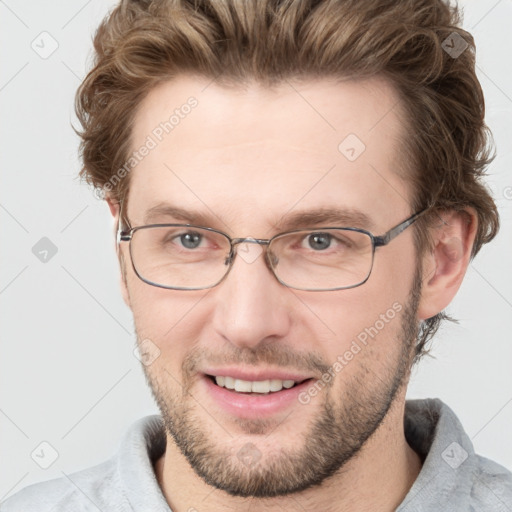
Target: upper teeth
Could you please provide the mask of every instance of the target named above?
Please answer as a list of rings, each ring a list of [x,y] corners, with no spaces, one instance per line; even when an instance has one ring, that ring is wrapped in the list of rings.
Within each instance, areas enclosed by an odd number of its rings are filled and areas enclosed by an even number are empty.
[[[266,393],[279,391],[285,388],[292,388],[296,382],[292,380],[279,380],[275,379],[260,381],[247,381],[226,376],[216,376],[215,381],[220,387],[224,387],[228,389],[233,389],[238,392],[255,393]]]

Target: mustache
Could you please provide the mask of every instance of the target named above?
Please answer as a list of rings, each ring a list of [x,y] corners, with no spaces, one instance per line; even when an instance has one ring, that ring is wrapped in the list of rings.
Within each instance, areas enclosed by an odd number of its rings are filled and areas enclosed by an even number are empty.
[[[271,343],[253,348],[242,348],[233,346],[226,352],[221,352],[201,347],[194,347],[184,360],[182,364],[182,369],[185,377],[190,378],[206,365],[223,365],[230,364],[235,365],[240,364],[257,367],[266,366],[281,367],[315,374],[319,378],[329,370],[332,365],[327,364],[319,354],[312,352],[300,353],[278,343]]]

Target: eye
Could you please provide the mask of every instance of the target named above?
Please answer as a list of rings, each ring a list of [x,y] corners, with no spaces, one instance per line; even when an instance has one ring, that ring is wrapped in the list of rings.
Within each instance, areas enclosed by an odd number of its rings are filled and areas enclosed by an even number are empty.
[[[315,250],[323,250],[329,248],[331,244],[332,239],[332,235],[325,233],[311,233],[307,238],[307,243],[309,247]]]
[[[179,239],[181,243],[185,248],[190,249],[194,249],[200,246],[203,236],[196,232],[187,232],[179,235]]]

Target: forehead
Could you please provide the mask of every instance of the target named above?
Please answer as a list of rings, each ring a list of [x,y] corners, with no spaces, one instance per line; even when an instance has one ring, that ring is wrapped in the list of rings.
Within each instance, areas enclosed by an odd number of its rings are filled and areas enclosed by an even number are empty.
[[[244,86],[228,87],[199,77],[181,76],[153,89],[139,106],[132,131],[133,152],[144,153],[130,173],[129,214],[140,223],[146,212],[157,204],[168,203],[179,208],[200,211],[224,228],[240,227],[260,229],[266,218],[268,226],[291,211],[324,208],[343,208],[365,212],[369,216],[386,218],[390,211],[409,213],[409,192],[397,172],[399,142],[404,130],[400,102],[393,89],[382,79],[359,81],[336,81],[332,80],[286,81],[270,89],[252,82]],[[261,219],[257,228],[255,218]]]

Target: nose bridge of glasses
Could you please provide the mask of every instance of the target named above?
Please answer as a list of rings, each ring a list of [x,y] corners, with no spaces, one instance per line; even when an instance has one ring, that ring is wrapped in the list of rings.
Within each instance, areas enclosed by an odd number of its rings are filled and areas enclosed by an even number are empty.
[[[236,254],[239,255],[247,264],[253,263],[264,251],[263,246],[268,246],[271,240],[265,239],[256,239],[252,237],[245,237],[243,238],[236,238],[231,240],[231,245],[233,250],[237,245]],[[232,251],[232,259],[234,256],[234,251]]]

